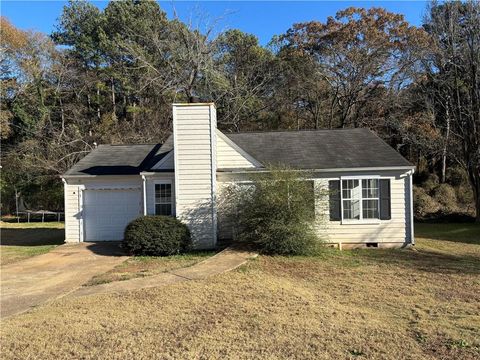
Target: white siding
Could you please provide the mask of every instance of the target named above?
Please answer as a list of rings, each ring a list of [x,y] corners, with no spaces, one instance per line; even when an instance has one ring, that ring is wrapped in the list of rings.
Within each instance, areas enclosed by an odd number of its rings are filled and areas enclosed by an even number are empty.
[[[327,173],[316,173],[312,174],[316,190],[326,195],[317,199],[316,210],[319,219],[322,219],[317,226],[319,233],[325,241],[333,243],[352,244],[361,244],[373,242],[388,246],[400,246],[406,242],[410,242],[411,234],[410,194],[409,181],[410,175],[406,172],[383,171],[371,172]],[[341,176],[364,176],[367,175],[378,176],[391,179],[391,220],[379,220],[370,224],[352,223],[346,224],[339,221],[329,221],[328,204],[328,180],[339,180]],[[219,208],[219,238],[231,238],[232,230]],[[243,174],[218,174],[219,189],[227,182],[249,180]]]
[[[71,185],[67,183],[64,184],[65,208],[65,242],[80,242],[80,216],[81,218],[80,209],[80,191],[79,185]]]
[[[221,169],[236,168],[252,168],[256,166],[252,161],[248,159],[245,153],[244,153],[230,141],[222,134],[217,130],[217,168]]]
[[[328,211],[328,200],[317,199],[316,210],[319,214],[323,214],[324,221],[318,225],[319,232],[327,242],[349,244],[367,243],[371,242],[380,243],[404,243],[410,240],[409,198],[405,196],[408,190],[409,175],[405,173],[397,173],[379,172],[380,178],[389,178],[391,186],[391,220],[379,220],[366,223],[342,223],[342,221],[330,221]],[[315,179],[316,186],[323,189],[328,189],[328,180],[338,180],[342,176],[354,176],[351,173]]]
[[[225,189],[232,183],[228,182],[217,182],[217,201],[218,223],[217,230],[219,239],[233,239],[234,235],[233,228],[234,228],[233,223],[231,218],[225,214],[227,209],[229,205],[228,201],[225,196]]]
[[[175,187],[174,174],[172,173],[159,173],[154,175],[146,175],[146,195],[147,211],[147,215],[155,215],[155,181],[170,181],[172,185],[172,196],[175,200]],[[175,216],[175,201],[172,201],[172,211]]]
[[[213,104],[176,104],[173,108],[173,122],[174,142],[176,213],[177,217],[189,226],[194,244],[197,249],[214,247],[216,243],[216,222],[215,191],[216,181],[215,177],[216,169],[216,112]]]

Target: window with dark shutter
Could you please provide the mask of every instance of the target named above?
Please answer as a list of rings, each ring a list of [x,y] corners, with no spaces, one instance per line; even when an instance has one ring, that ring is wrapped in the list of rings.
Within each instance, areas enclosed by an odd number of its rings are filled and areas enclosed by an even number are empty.
[[[341,199],[340,198],[341,194],[340,193],[340,180],[329,180],[329,207],[330,221],[341,221],[341,208],[340,203]]]
[[[390,179],[381,179],[380,182],[380,219],[383,220],[390,220],[391,218],[391,206],[390,183]]]

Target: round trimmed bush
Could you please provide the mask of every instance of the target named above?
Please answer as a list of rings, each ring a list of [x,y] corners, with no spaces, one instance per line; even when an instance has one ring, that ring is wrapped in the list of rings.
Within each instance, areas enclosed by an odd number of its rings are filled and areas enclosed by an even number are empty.
[[[135,219],[127,226],[124,236],[123,247],[129,252],[135,255],[156,256],[167,256],[181,253],[190,249],[191,245],[191,241],[190,232],[186,225],[175,218],[168,216],[146,216]]]

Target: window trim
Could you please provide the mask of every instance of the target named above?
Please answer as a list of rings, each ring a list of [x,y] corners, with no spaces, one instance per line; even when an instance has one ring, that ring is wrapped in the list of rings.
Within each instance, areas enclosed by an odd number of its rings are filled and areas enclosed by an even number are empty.
[[[175,216],[174,197],[174,188],[172,182],[172,180],[165,179],[161,180],[154,180],[153,183],[153,214],[158,215],[156,211],[156,204],[157,206],[156,197],[156,185],[169,184],[171,187],[171,199],[170,203],[171,207],[171,214],[168,216]],[[169,204],[167,203],[158,203],[161,204]]]
[[[363,191],[362,180],[375,179],[379,181],[381,177],[378,175],[363,175],[361,176],[341,176],[339,180],[340,180],[340,206],[341,218],[340,222],[342,225],[369,224],[380,224],[382,220],[380,220],[380,213],[378,218],[366,219],[363,218]],[[344,199],[343,194],[343,180],[358,180],[361,187],[361,196],[359,204],[360,208],[360,213],[361,217],[359,220],[353,219],[344,219],[344,208],[343,203]],[[378,205],[380,210],[380,195],[379,193],[378,201]]]

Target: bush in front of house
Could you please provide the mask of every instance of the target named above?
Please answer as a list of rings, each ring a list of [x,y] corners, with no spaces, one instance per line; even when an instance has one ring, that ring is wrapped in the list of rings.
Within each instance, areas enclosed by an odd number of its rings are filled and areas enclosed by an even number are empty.
[[[125,231],[123,245],[124,249],[128,252],[135,255],[150,256],[166,256],[178,254],[189,250],[191,246],[191,241],[190,232],[186,225],[173,217],[167,216],[145,216],[133,220],[127,227]]]
[[[314,189],[313,181],[309,180],[307,174],[287,168],[269,167],[267,172],[253,175],[248,183],[232,184],[223,191],[221,203],[222,207],[221,211],[229,217],[229,223],[233,224],[234,230],[234,240],[252,244],[262,253],[275,255],[309,255],[317,253],[322,247],[323,242],[318,233],[318,226],[322,221],[322,213],[315,214],[315,200],[323,195],[321,189]]]

